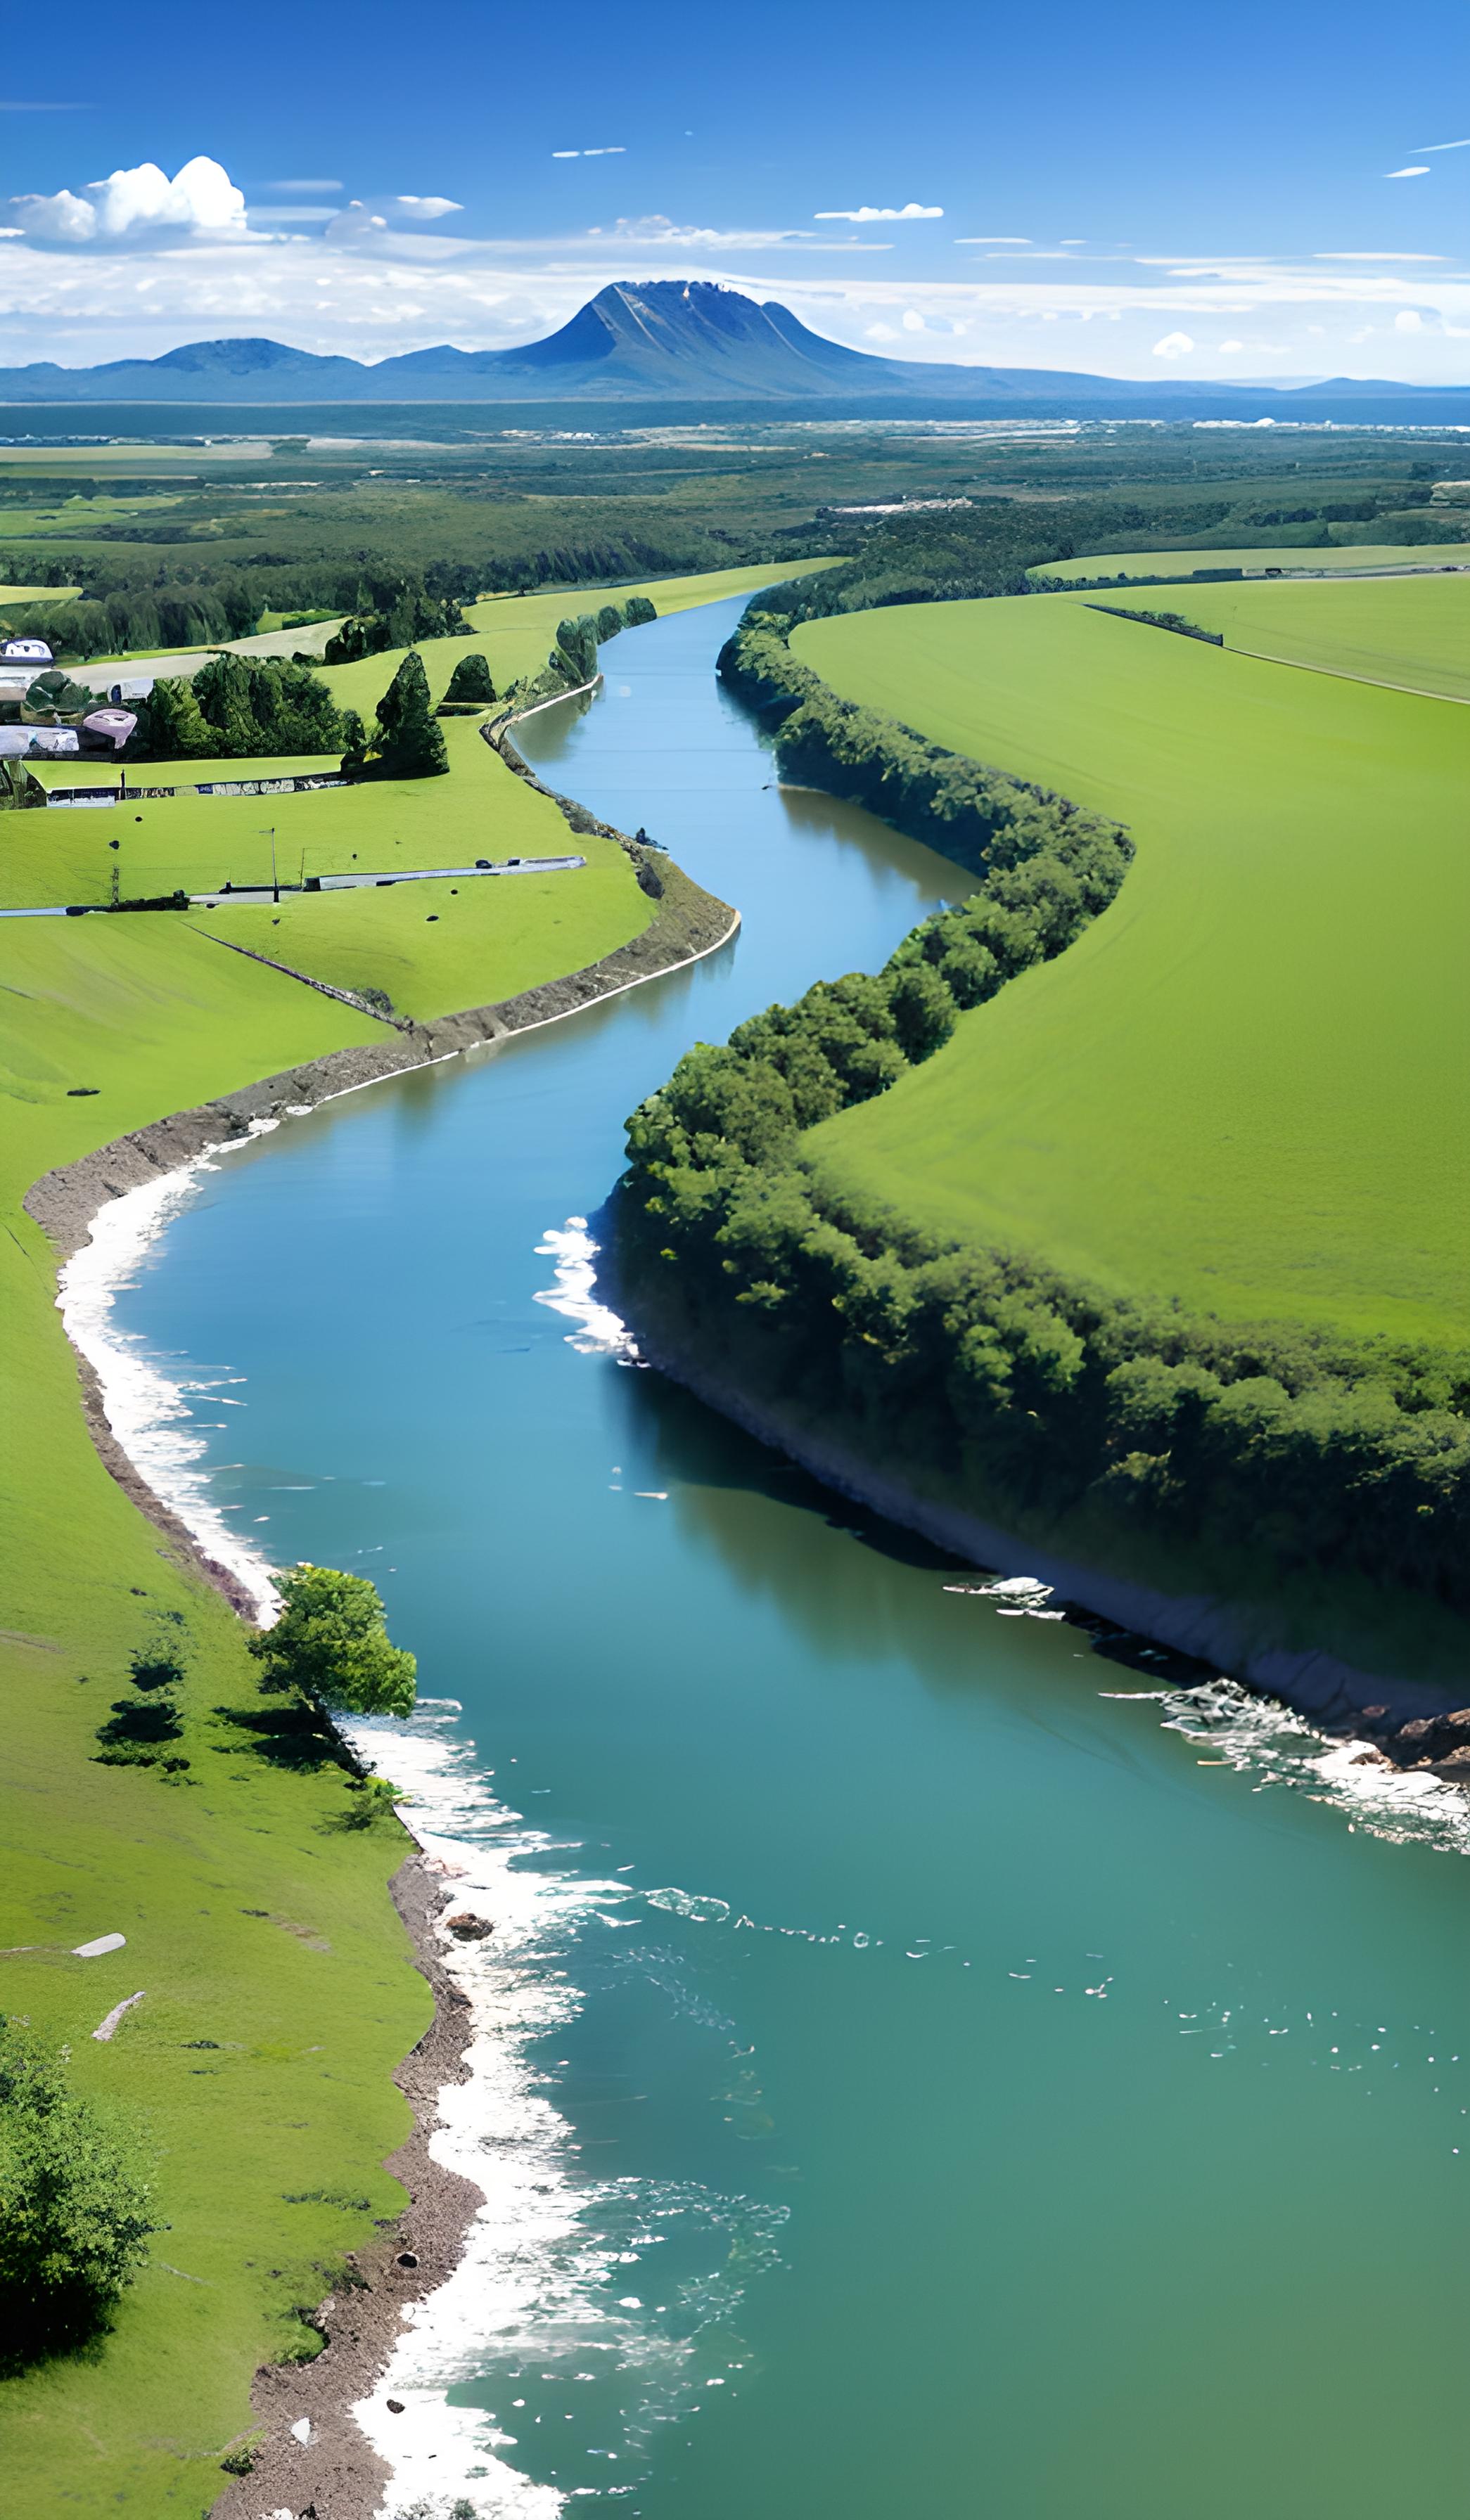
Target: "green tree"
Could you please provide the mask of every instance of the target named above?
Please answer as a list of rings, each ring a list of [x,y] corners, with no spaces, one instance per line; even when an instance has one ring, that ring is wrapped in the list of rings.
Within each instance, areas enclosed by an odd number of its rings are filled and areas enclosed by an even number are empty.
[[[258,730],[253,703],[252,679],[246,659],[224,652],[211,658],[194,677],[195,698],[207,722],[214,732],[217,751],[224,757],[249,757],[256,748]]]
[[[215,751],[217,739],[203,714],[191,681],[172,677],[158,681],[138,713],[140,749],[157,760],[209,757]]]
[[[462,656],[456,664],[444,697],[449,702],[485,704],[495,701],[496,696],[487,661],[483,653],[477,650]]]
[[[368,751],[368,766],[389,777],[407,778],[441,775],[449,768],[442,731],[433,715],[426,672],[417,651],[409,651],[378,705],[376,731]]]
[[[359,1713],[409,1714],[415,1699],[416,1658],[390,1642],[381,1596],[368,1578],[303,1563],[279,1581],[284,1610],[274,1626],[250,1639],[250,1650],[263,1665],[267,1687],[296,1688],[325,1707]]]
[[[143,2261],[149,2234],[161,2227],[154,2217],[143,2148],[127,2125],[71,2090],[66,2051],[50,2048],[24,2025],[13,2020],[0,2023],[0,2367],[16,2367],[82,2342],[103,2323]]]

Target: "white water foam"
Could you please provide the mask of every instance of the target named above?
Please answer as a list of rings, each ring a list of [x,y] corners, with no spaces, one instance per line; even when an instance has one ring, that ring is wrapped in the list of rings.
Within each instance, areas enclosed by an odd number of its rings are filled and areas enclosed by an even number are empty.
[[[213,1385],[170,1376],[147,1355],[140,1340],[116,1328],[115,1297],[133,1282],[149,1248],[198,1192],[204,1175],[217,1169],[218,1158],[279,1125],[273,1119],[253,1122],[248,1138],[207,1148],[194,1161],[120,1195],[97,1212],[89,1239],[60,1271],[58,1300],[69,1338],[97,1373],[106,1417],[119,1445],[154,1492],[182,1520],[204,1549],[241,1582],[251,1596],[262,1625],[280,1608],[268,1561],[234,1530],[209,1492],[206,1440],[194,1428],[194,1401]]]
[[[561,1229],[548,1229],[535,1253],[555,1260],[553,1288],[536,1292],[532,1300],[574,1321],[577,1326],[567,1341],[580,1354],[611,1356],[624,1366],[642,1366],[636,1343],[620,1317],[596,1297],[595,1258],[601,1246],[589,1235],[586,1218],[572,1215]]]
[[[1332,1739],[1280,1702],[1252,1693],[1236,1682],[1220,1678],[1187,1689],[1137,1692],[1162,1707],[1164,1724],[1208,1751],[1212,1758],[1255,1778],[1254,1791],[1277,1788],[1300,1791],[1345,1814],[1351,1825],[1394,1843],[1421,1843],[1448,1853],[1470,1854],[1470,1799],[1462,1789],[1427,1773],[1399,1770],[1361,1738]]]
[[[540,2380],[597,2380],[622,2400],[617,2414],[600,2413],[619,2450],[594,2453],[640,2464],[655,2431],[694,2403],[696,2352],[707,2328],[723,2332],[748,2278],[772,2260],[780,2212],[677,2182],[583,2177],[574,2129],[545,2095],[531,2046],[574,2018],[584,2000],[567,1972],[570,1948],[590,1927],[636,1922],[616,1912],[629,1901],[704,1920],[729,1914],[724,1903],[670,1889],[640,1897],[628,1884],[549,1868],[557,1845],[497,1798],[450,1702],[424,1701],[407,1724],[368,1720],[348,1727],[355,1749],[412,1795],[401,1815],[461,1907],[493,1918],[494,1935],[466,1945],[439,1924],[443,1962],[470,2001],[469,2080],[441,2091],[433,2155],[483,2194],[459,2264],[444,2285],[404,2312],[404,2336],[373,2391],[352,2411],[392,2473],[384,2514],[434,2520],[463,2497],[482,2520],[549,2520],[590,2488],[533,2484],[506,2456],[519,2441],[495,2412],[447,2404],[447,2392],[496,2366],[496,2395],[517,2386],[510,2367],[523,2357]],[[647,2253],[689,2227],[718,2234],[726,2262],[714,2274],[668,2286],[674,2321],[658,2327],[628,2284],[651,2281]]]

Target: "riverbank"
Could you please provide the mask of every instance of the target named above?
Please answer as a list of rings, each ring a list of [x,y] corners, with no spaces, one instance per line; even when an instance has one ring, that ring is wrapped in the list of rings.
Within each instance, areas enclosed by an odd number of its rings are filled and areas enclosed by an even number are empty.
[[[96,1359],[65,1344],[54,1301],[54,1264],[83,1250],[95,1220],[138,1191],[152,1210],[195,1165],[318,1103],[552,1023],[715,952],[739,918],[661,855],[624,843],[652,917],[639,933],[596,962],[457,1014],[389,1023],[163,922],[68,923],[69,964],[14,995],[10,1229],[0,1260],[7,1300],[4,1400],[16,1431],[0,1491],[10,1581],[0,1650],[10,1708],[4,1881],[5,2003],[70,2045],[79,2085],[141,2114],[161,2162],[159,2194],[170,2235],[124,2300],[99,2361],[45,2365],[4,2387],[7,2474],[37,2515],[107,2498],[155,2516],[197,2513],[224,2485],[220,2462],[254,2442],[259,2424],[244,2421],[251,2367],[264,2367],[256,2410],[299,2497],[304,2454],[284,2417],[291,2392],[313,2373],[317,2309],[337,2271],[334,2357],[314,2388],[335,2509],[372,2509],[384,2466],[345,2411],[387,2358],[406,2301],[436,2287],[457,2255],[478,2196],[430,2160],[438,2090],[456,2080],[465,2014],[443,1972],[437,1890],[396,1823],[355,1826],[352,1753],[342,1743],[296,1744],[276,1730],[241,1627],[260,1601],[260,1566],[237,1527],[196,1523],[191,1496],[165,1501],[122,1441]],[[169,1773],[99,1763],[94,1732],[135,1651],[161,1641],[181,1658],[179,1765]],[[142,1983],[146,1993],[113,2042],[92,2041],[96,2019]],[[86,1147],[87,1122],[109,1107],[130,1123],[101,1147]],[[106,1932],[125,1937],[119,1953],[82,1962],[72,1947]],[[107,1100],[69,1099],[77,1072],[102,1076]],[[135,1269],[149,1236],[121,1234],[117,1267]],[[410,2235],[423,2274],[395,2267]],[[341,2503],[349,2465],[359,2502]],[[216,1529],[243,1544],[218,1553]]]
[[[401,2334],[402,2310],[439,2287],[455,2264],[482,2199],[478,2190],[432,2156],[441,2089],[466,2078],[467,1998],[447,1972],[438,1922],[447,1895],[421,1853],[407,1859],[390,1885],[417,1970],[434,1995],[434,2018],[391,2078],[413,2110],[413,2133],[383,2163],[387,2173],[408,2190],[409,2204],[369,2245],[346,2253],[345,2280],[309,2313],[307,2323],[329,2341],[317,2361],[266,2363],[257,2376],[253,2401],[265,2432],[251,2439],[253,2466],[221,2506],[226,2513],[253,2514],[260,2494],[330,2495],[334,2520],[363,2520],[376,2508],[388,2467],[352,2418],[351,2406],[370,2393]],[[657,915],[648,929],[602,962],[508,1000],[321,1058],[158,1121],[41,1178],[25,1195],[24,1209],[66,1260],[83,1247],[103,1212],[131,1192],[153,1191],[253,1134],[387,1078],[487,1049],[522,1032],[555,1023],[718,951],[737,931],[740,915],[694,883],[670,860],[659,859]],[[121,1440],[109,1411],[105,1354],[87,1349],[70,1318],[87,1430],[112,1480],[160,1534],[172,1563],[212,1587],[241,1618],[259,1616],[259,1585],[213,1552],[208,1534],[152,1485]],[[635,862],[652,856],[626,841]]]
[[[1084,1534],[1062,1531],[1031,1539],[873,1462],[853,1439],[760,1392],[757,1377],[712,1347],[707,1331],[620,1269],[615,1241],[598,1274],[608,1299],[626,1323],[642,1359],[831,1488],[1000,1580],[1029,1580],[1096,1624],[1151,1643],[1290,1706],[1330,1731],[1350,1731],[1376,1744],[1389,1743],[1404,1724],[1456,1710],[1465,1698],[1464,1670],[1454,1662],[1454,1638],[1435,1636],[1424,1666],[1411,1673],[1349,1653],[1345,1631],[1392,1651],[1391,1615],[1360,1598],[1342,1586],[1330,1608],[1324,1606],[1327,1588],[1306,1583],[1252,1595],[1248,1565],[1236,1570],[1242,1581],[1227,1592],[1183,1552],[1172,1552],[1180,1589],[1147,1578],[1126,1561],[1137,1553],[1115,1532],[1109,1563],[1086,1555]],[[1171,1552],[1153,1551],[1154,1566],[1167,1568]],[[1405,1617],[1424,1606],[1403,1602]],[[1399,1751],[1405,1765],[1419,1755]]]

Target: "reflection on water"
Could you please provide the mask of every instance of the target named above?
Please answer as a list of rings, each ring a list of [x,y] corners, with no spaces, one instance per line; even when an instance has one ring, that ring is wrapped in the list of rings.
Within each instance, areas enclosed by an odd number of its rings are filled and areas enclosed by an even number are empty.
[[[452,2143],[491,2198],[465,2268],[409,2331],[375,2433],[401,2460],[396,2505],[547,2519],[576,2497],[651,2520],[888,2520],[911,2510],[1034,2520],[1356,2520],[1458,2506],[1469,1929],[1441,1809],[1382,1814],[1335,1749],[1246,1702],[1146,1689],[1068,1625],[1010,1616],[921,1545],[876,1527],[626,1357],[586,1281],[584,1234],[620,1171],[622,1117],[688,1046],[824,973],[878,964],[924,909],[965,888],[958,871],[854,814],[771,787],[769,756],[709,672],[734,608],[622,635],[607,697],[524,730],[526,752],[603,817],[652,833],[746,919],[721,956],[569,1025],[326,1109],[229,1158],[143,1259],[118,1310],[134,1354],[245,1403],[195,1411],[217,1505],[279,1561],[306,1555],[372,1571],[434,1700],[382,1756],[495,1935],[469,1958],[480,2028],[475,2080],[447,2098]]]

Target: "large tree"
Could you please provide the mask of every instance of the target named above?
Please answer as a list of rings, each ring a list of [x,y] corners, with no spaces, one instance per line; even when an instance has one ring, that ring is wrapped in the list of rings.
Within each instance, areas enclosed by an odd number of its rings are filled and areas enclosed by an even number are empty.
[[[250,1639],[250,1650],[264,1666],[267,1687],[296,1688],[322,1706],[335,1710],[406,1716],[413,1708],[416,1685],[416,1657],[390,1642],[382,1599],[370,1579],[334,1569],[302,1563],[278,1581],[284,1610],[274,1626]]]

